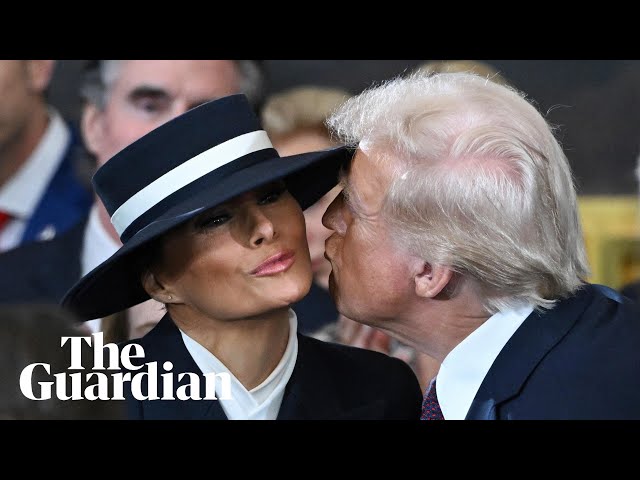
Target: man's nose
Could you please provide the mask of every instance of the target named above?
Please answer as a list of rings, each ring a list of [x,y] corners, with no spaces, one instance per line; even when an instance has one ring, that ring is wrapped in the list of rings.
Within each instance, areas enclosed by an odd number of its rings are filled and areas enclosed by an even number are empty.
[[[342,215],[343,199],[343,195],[341,191],[329,205],[322,217],[322,223],[325,227],[338,233],[344,233],[346,226]]]

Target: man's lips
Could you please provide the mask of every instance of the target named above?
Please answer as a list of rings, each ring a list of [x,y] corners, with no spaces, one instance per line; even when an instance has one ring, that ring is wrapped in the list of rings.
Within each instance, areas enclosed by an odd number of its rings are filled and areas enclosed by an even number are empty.
[[[256,276],[268,276],[283,272],[289,269],[295,261],[295,252],[290,250],[279,252],[279,253],[268,258],[252,271],[250,273]]]

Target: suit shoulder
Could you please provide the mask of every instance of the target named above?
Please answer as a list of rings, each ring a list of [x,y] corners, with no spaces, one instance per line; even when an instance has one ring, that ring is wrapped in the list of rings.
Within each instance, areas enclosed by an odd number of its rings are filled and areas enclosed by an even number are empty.
[[[0,302],[40,301],[57,303],[66,291],[80,276],[80,257],[83,227],[79,224],[71,230],[50,240],[31,242],[0,254]]]
[[[621,289],[621,292],[623,295],[636,302],[640,302],[640,279],[638,281],[628,284]]]
[[[419,386],[417,379],[412,369],[406,362],[377,351],[330,342],[322,341],[314,338],[299,334],[299,342],[306,348],[310,350],[328,365],[335,366],[345,371],[349,370],[362,376],[370,376],[380,382],[388,381],[392,383],[405,382],[414,383]]]

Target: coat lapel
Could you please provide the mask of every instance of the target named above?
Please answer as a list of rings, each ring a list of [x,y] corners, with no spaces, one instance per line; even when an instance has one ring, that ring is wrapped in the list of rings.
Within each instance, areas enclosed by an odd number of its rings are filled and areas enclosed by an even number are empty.
[[[287,385],[277,420],[338,420],[383,418],[385,405],[384,401],[377,399],[373,399],[368,403],[355,406],[346,404],[344,400],[344,395],[340,395],[334,387],[335,383],[332,375],[337,374],[324,364],[312,341],[303,335],[298,334],[298,355],[295,368]]]
[[[326,356],[320,354],[312,340],[298,333],[298,355],[292,375],[287,385],[277,420],[350,420],[384,418],[386,404],[384,400],[374,398],[365,403],[358,401],[356,405],[349,401],[348,392],[340,391],[333,377],[337,373],[326,365]],[[142,339],[138,340],[145,350],[144,363],[158,361],[159,374],[164,362],[169,361],[173,364],[172,372],[176,383],[174,390],[178,387],[177,377],[180,372],[198,372],[202,387],[206,379],[187,350],[180,333],[167,313],[154,329]],[[219,402],[215,400],[142,400],[137,406],[143,419],[200,419],[223,420],[227,418]],[[159,379],[159,395],[162,395],[162,385]]]
[[[177,381],[179,373],[193,372],[199,375],[202,396],[204,393],[205,377],[189,353],[183,341],[179,330],[175,325],[169,315],[165,315],[153,330],[139,342],[145,348],[145,363],[154,361],[158,362],[159,374],[165,361],[169,361],[173,364],[174,394],[179,385],[187,383],[186,377],[181,383]],[[142,401],[143,419],[199,419],[222,420],[227,418],[218,400],[177,400],[164,400]],[[158,383],[159,395],[162,396],[162,384],[160,379]]]
[[[587,284],[573,297],[559,301],[555,307],[549,311],[535,311],[529,315],[500,352],[489,370],[474,399],[465,419],[486,420],[495,419],[497,405],[517,395],[529,375],[546,354],[566,335],[582,314],[593,298],[593,287]]]

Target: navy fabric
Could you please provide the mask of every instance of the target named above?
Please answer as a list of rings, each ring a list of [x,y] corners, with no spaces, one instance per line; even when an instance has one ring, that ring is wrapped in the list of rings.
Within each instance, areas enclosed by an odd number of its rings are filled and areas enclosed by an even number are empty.
[[[79,136],[76,128],[69,123],[71,137],[65,152],[64,157],[54,175],[47,186],[30,219],[20,241],[21,245],[40,239],[45,234],[59,235],[76,225],[86,216],[92,204],[93,195],[89,186],[84,184],[78,171],[81,150]]]
[[[48,241],[33,242],[0,254],[0,303],[6,304],[15,303],[43,303],[58,304],[66,292],[81,276],[81,255],[84,231],[87,220],[86,216],[76,226]]]
[[[560,300],[555,307],[547,311],[534,311],[517,330],[496,358],[480,387],[467,415],[469,419],[640,419],[640,331],[640,307],[606,286],[586,284],[572,297]]]

